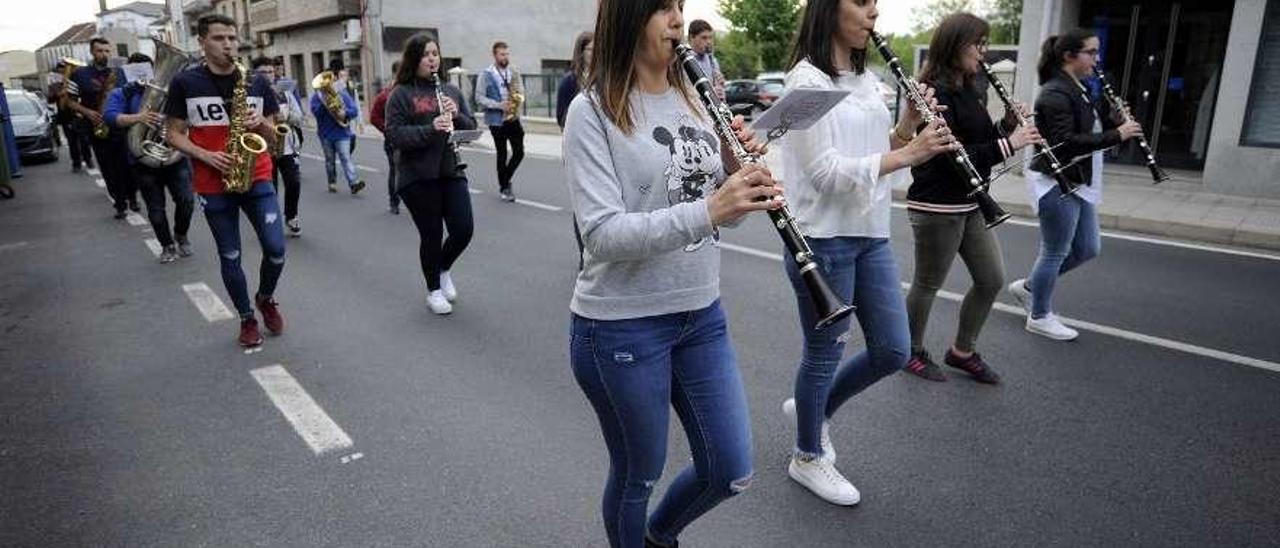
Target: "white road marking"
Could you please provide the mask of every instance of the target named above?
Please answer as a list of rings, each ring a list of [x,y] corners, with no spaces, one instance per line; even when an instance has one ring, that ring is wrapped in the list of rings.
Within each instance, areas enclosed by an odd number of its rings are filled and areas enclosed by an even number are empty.
[[[534,201],[517,198],[514,203],[548,211],[557,212],[564,210],[561,207]]]
[[[1188,242],[1107,230],[1101,230],[1100,234],[1105,237],[1123,240],[1194,250],[1276,261],[1280,261],[1280,254],[1276,254],[1223,247],[1213,245]],[[1010,218],[1006,223],[1015,225],[1036,228],[1040,227],[1038,221],[1015,218]],[[894,202],[892,207],[906,210],[906,203]]]
[[[205,318],[209,322],[234,319],[236,315],[229,310],[207,284],[201,283],[184,284],[183,289],[193,303]]]
[[[299,153],[299,156],[305,158],[316,161],[325,161],[323,156],[302,152],[304,153]],[[380,169],[360,164],[356,164],[356,169],[375,173],[381,172]]]
[[[0,252],[7,251],[11,251],[25,247],[30,244],[25,241],[19,241],[15,242],[6,244],[0,244]]]
[[[282,365],[278,364],[252,370],[251,374],[298,434],[306,442],[313,452],[318,455],[328,451],[353,447],[353,441],[342,429],[310,396]]]
[[[325,159],[321,156],[305,152],[303,153],[299,153],[299,156],[309,159],[318,161],[322,161]]]
[[[363,453],[358,452],[347,456],[343,456],[340,460],[341,464],[346,464],[363,458]]]
[[[94,182],[97,186],[101,188],[105,188],[105,181],[104,179],[100,177],[96,177],[95,179],[94,177]]]
[[[148,224],[148,220],[144,217],[139,214],[132,211],[128,211],[126,215],[126,219],[129,224],[133,226],[144,226]]]
[[[1059,316],[1064,324],[1083,330],[1186,353],[1280,373],[1280,363],[1273,362],[1168,339],[1130,331],[1082,320],[1078,320]],[[783,260],[782,255],[747,247],[721,242],[717,245],[723,249],[779,262]],[[1019,316],[1025,316],[1025,311],[1020,307],[997,302],[993,308],[999,311]],[[947,291],[939,290],[937,296],[946,300],[957,302],[963,301],[963,295]],[[909,290],[910,284],[902,281],[902,287]]]
[[[101,174],[100,170],[99,170],[95,168],[90,168],[85,170],[85,174],[86,173],[92,177],[99,177]]]
[[[378,173],[382,170],[364,165],[357,164],[356,169],[370,172],[374,173]]]
[[[471,194],[476,195],[483,194],[483,191],[476,189],[472,188],[468,188],[468,190]]]
[[[154,256],[159,257],[162,251],[162,247],[158,240],[154,238],[147,238],[143,241],[153,254]]]

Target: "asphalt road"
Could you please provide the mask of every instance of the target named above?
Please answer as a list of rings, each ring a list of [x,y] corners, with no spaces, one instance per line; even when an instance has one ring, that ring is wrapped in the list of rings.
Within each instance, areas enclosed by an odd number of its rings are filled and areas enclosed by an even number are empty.
[[[529,157],[516,178],[517,205],[498,201],[491,154],[469,151],[477,234],[454,271],[461,296],[450,318],[430,314],[416,257],[417,235],[408,216],[387,214],[381,142],[362,140],[355,156],[372,188],[360,196],[327,193],[313,137],[303,163],[302,238],[288,240],[288,260],[278,294],[289,330],[249,355],[234,345],[235,321],[206,321],[182,286],[207,283],[227,306],[211,238],[199,213],[191,232],[197,256],[160,266],[145,243],[147,228],[111,219],[104,192],[87,175],[71,175],[66,163],[29,167],[14,199],[0,205],[0,546],[602,546],[604,541],[596,510],[607,463],[595,419],[568,370],[568,303],[577,263],[560,160]],[[794,432],[778,406],[789,395],[800,342],[794,302],[776,255],[782,247],[762,217],[724,235],[722,292],[751,407],[756,473],[753,487],[694,524],[681,538],[682,546],[1280,546],[1280,396],[1280,259],[1105,237],[1101,257],[1059,284],[1058,312],[1091,325],[1074,344],[1029,336],[1017,314],[998,310],[990,318],[979,347],[1006,382],[993,389],[954,375],[943,385],[895,374],[844,407],[831,426],[842,469],[864,495],[856,508],[828,506],[788,479],[784,468]],[[1010,278],[1025,274],[1035,256],[1035,228],[1008,223],[999,229]],[[940,298],[927,337],[936,355],[946,347],[959,304]],[[910,232],[901,211],[894,211],[894,245],[904,277],[911,272]],[[666,480],[689,459],[682,434],[673,426]],[[258,380],[273,365],[280,365],[305,398]],[[968,275],[956,266],[946,289],[963,293]],[[257,265],[258,248],[247,238],[244,265]]]

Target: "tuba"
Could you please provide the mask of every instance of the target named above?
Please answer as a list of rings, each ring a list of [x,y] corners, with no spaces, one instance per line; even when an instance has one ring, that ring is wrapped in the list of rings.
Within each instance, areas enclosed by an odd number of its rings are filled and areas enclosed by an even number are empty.
[[[63,65],[61,90],[60,88],[57,105],[60,110],[68,108],[67,103],[69,95],[69,87],[71,75],[76,69],[87,65],[71,57],[65,57],[60,60]]]
[[[163,112],[166,102],[168,82],[185,67],[189,60],[185,53],[173,46],[156,40],[156,56],[153,81],[141,83],[145,86],[141,100],[139,112],[149,111]],[[154,168],[158,168],[170,165],[182,158],[182,154],[167,144],[167,126],[162,122],[158,127],[147,123],[140,123],[129,127],[127,134],[127,144],[130,151],[143,165]]]
[[[325,70],[312,79],[311,85],[313,89],[322,94],[322,102],[331,115],[340,126],[346,127],[349,124],[345,118],[346,114],[346,108],[339,92],[335,87],[336,75],[331,71]]]
[[[225,192],[244,193],[251,189],[253,182],[253,174],[257,159],[261,153],[267,150],[268,144],[262,136],[247,130],[245,120],[252,107],[249,103],[247,92],[249,77],[243,65],[237,62],[235,66],[238,79],[233,91],[230,109],[229,132],[224,151],[233,157],[233,166],[223,173],[222,180]]]

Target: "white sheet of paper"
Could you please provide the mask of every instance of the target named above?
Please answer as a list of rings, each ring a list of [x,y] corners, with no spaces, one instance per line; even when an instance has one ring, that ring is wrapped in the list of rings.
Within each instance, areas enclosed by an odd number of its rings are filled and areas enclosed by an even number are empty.
[[[765,132],[781,127],[791,130],[804,130],[811,126],[848,95],[848,90],[797,88],[789,92],[752,123],[751,128],[756,131]]]
[[[141,82],[148,82],[154,80],[154,73],[151,63],[130,63],[122,66],[121,69],[125,75],[126,81],[130,83]]]

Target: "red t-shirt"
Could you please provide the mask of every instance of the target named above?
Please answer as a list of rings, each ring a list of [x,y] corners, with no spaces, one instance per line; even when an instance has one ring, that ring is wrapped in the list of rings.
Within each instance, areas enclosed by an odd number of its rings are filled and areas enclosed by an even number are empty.
[[[226,75],[214,75],[205,64],[182,72],[173,78],[169,85],[165,108],[165,115],[187,121],[189,139],[198,146],[211,151],[224,151],[230,128],[229,106],[238,77],[237,73]],[[247,103],[263,117],[273,116],[279,109],[275,96],[264,76],[253,75],[253,79],[247,90]],[[222,172],[198,160],[192,160],[194,191],[199,194],[219,194],[223,192]],[[254,167],[253,180],[256,184],[271,183],[273,167],[269,153],[265,151],[258,156]]]
[[[385,109],[388,98],[391,93],[395,88],[395,84],[380,91],[373,103],[370,110],[370,121],[379,131],[385,134]]]

